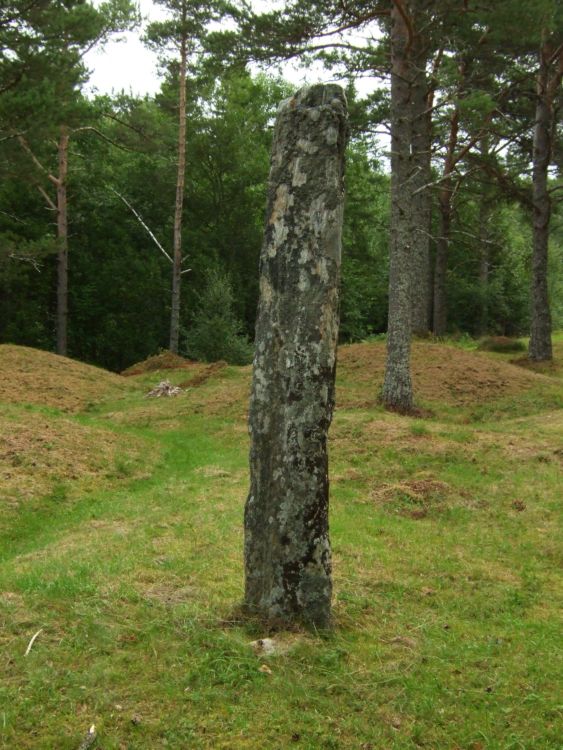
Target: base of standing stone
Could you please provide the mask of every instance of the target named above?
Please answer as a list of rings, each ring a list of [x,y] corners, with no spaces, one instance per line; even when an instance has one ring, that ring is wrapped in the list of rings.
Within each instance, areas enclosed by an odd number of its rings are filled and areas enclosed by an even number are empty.
[[[341,87],[321,84],[300,91],[280,106],[273,141],[266,227],[260,265],[260,297],[256,330],[255,354],[249,416],[251,485],[245,509],[245,612],[276,623],[301,623],[322,629],[331,625],[331,559],[328,523],[328,474],[327,433],[333,414],[343,202],[344,152],[347,138],[346,101]]]

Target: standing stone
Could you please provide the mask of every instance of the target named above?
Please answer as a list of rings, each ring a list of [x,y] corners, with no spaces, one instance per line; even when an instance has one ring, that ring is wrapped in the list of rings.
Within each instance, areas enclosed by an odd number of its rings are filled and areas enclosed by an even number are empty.
[[[331,559],[328,526],[328,473],[327,434],[333,413],[344,187],[344,154],[347,137],[346,99],[341,87],[334,85],[317,85],[302,89],[279,106],[272,151],[266,226],[260,264],[260,293],[249,422],[251,440],[250,461],[251,484],[245,510],[245,606],[248,611],[281,622],[299,621],[326,628],[330,623],[331,581]]]

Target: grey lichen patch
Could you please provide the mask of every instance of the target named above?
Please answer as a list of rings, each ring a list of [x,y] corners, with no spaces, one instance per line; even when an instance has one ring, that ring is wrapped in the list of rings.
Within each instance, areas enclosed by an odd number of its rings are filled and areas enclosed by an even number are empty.
[[[335,145],[338,140],[338,130],[333,127],[329,127],[325,132],[326,141],[328,145]]]
[[[268,253],[271,258],[276,254],[277,250],[285,241],[288,235],[288,228],[286,224],[286,215],[288,210],[293,204],[294,197],[291,193],[288,185],[282,183],[277,188],[275,198],[271,210],[269,218],[269,223],[273,229],[272,236],[272,240],[268,248]]]
[[[292,187],[298,187],[304,185],[307,181],[307,175],[301,168],[301,160],[298,156],[295,160],[292,179]]]
[[[313,143],[309,140],[304,138],[300,138],[297,142],[298,148],[308,154],[314,154],[318,152],[319,146]]]
[[[269,281],[265,276],[261,276],[259,284],[260,290],[260,297],[263,301],[267,305],[271,304],[273,297],[273,292],[272,287]],[[264,346],[263,342],[261,342],[261,346]]]
[[[330,623],[331,565],[328,520],[328,478],[327,435],[334,404],[334,381],[338,327],[338,295],[343,194],[344,151],[347,137],[346,101],[341,88],[331,85],[304,88],[280,106],[275,129],[270,174],[268,216],[261,257],[260,299],[256,332],[256,349],[249,417],[251,486],[245,510],[245,602],[248,609],[268,617],[305,621],[321,628]]]

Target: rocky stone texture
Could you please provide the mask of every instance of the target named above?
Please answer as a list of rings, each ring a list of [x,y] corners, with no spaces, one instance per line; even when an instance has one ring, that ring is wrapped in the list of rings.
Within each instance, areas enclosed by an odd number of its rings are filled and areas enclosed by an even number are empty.
[[[323,628],[330,624],[331,582],[331,559],[328,526],[328,475],[327,434],[333,413],[338,319],[338,304],[344,188],[343,179],[347,126],[346,101],[342,89],[335,85],[317,85],[303,89],[281,104],[277,117],[272,152],[267,217],[260,267],[260,297],[256,331],[256,345],[249,419],[251,484],[245,510],[245,605],[248,611],[282,622],[301,621]]]

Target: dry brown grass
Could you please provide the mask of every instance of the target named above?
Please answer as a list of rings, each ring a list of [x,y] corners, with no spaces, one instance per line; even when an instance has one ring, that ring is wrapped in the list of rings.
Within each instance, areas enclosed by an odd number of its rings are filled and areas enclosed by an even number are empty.
[[[452,487],[446,483],[431,476],[410,479],[399,483],[383,483],[375,485],[369,494],[370,501],[382,506],[390,512],[416,519],[425,518],[428,514],[442,511],[448,508],[463,506],[468,507],[478,507],[478,504],[467,491]]]
[[[48,352],[26,347],[5,344],[0,346],[0,402],[13,403],[24,403],[57,408],[66,412],[79,412],[92,403],[96,403],[109,397],[118,397],[131,387],[119,376],[99,368]]]
[[[128,368],[124,370],[121,374],[127,376],[138,375],[162,370],[186,368],[197,364],[178,355],[170,351],[166,350],[156,355],[150,357],[141,362],[132,365]]]
[[[128,436],[126,448],[122,437],[109,430],[80,424],[68,418],[48,416],[3,406],[0,409],[0,500],[12,499],[20,501],[43,495],[51,491],[54,485],[68,482],[79,483],[82,488],[102,476],[106,476],[119,471],[119,464],[131,467],[139,459],[143,442]]]
[[[471,352],[438,344],[415,342],[412,347],[412,372],[414,392],[424,401],[438,401],[451,405],[465,405],[482,403],[521,393],[536,385],[540,379],[550,382],[545,376],[490,357],[486,354]],[[337,404],[342,407],[365,406],[373,405],[383,381],[386,352],[384,343],[344,345],[340,347],[338,369],[344,383],[337,392]],[[371,401],[365,401],[365,393],[372,393]],[[353,381],[354,387],[346,387],[347,380]]]

